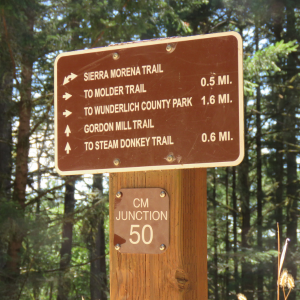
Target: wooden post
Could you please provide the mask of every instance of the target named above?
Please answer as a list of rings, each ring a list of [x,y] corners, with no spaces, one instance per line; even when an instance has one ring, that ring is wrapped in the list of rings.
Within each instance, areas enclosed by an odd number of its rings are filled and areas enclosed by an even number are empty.
[[[208,298],[207,283],[207,226],[206,169],[188,169],[186,170],[176,170],[156,171],[117,173],[110,174],[110,295],[111,300],[185,300],[204,300]],[[170,245],[165,253],[159,254],[122,254],[115,250],[113,242],[114,210],[114,201],[116,192],[122,188],[145,188],[156,187],[165,189],[168,193],[170,198]]]

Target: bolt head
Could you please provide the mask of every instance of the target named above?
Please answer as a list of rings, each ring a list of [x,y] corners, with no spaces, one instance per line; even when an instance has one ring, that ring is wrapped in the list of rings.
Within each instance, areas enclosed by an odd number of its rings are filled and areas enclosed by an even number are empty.
[[[122,191],[121,193],[120,191],[116,193],[116,197],[119,198],[123,197],[122,196]]]
[[[166,51],[169,52],[171,52],[173,48],[169,43],[166,47]]]
[[[119,251],[121,247],[121,245],[120,244],[116,244],[115,246],[115,250]]]
[[[166,160],[170,163],[174,161],[174,156],[171,154],[167,156]]]
[[[114,54],[113,52],[113,58],[114,60],[118,60],[120,56],[119,53],[115,52]]]
[[[162,198],[166,196],[166,192],[165,191],[161,191],[160,193],[160,197],[162,197]]]
[[[159,249],[162,251],[164,251],[166,249],[166,245],[162,244],[161,244]]]
[[[117,157],[116,160],[115,158],[113,162],[115,166],[119,166],[120,165],[120,161]]]

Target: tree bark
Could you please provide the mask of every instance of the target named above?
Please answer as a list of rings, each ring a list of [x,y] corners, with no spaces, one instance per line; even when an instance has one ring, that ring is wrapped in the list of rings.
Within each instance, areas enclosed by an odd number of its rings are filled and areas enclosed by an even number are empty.
[[[0,119],[0,193],[0,210],[5,212],[9,199],[10,201],[11,179],[11,173],[12,155],[11,151],[12,139],[11,118],[12,94],[12,87],[13,71],[7,43],[4,32],[0,37],[0,66],[1,64],[0,73],[0,112],[1,110]],[[0,236],[0,274],[6,261],[7,244],[2,236]],[[1,291],[0,296],[1,298]]]
[[[296,251],[297,242],[298,198],[297,164],[297,139],[296,135],[298,131],[296,127],[297,118],[296,113],[298,105],[298,95],[291,89],[287,89],[287,103],[286,132],[287,152],[286,156],[287,164],[287,196],[288,200],[287,215],[287,237],[290,238],[289,249],[291,255],[287,255],[287,266],[289,271],[296,280],[297,275],[297,266],[294,262],[293,255]],[[295,26],[296,26],[296,19],[294,9],[295,9],[293,1],[287,1],[286,7],[287,19],[287,36],[289,41],[294,40],[297,38]],[[298,74],[297,62],[294,58],[294,53],[291,53],[288,58],[287,65],[287,85],[293,85],[293,78]],[[294,300],[296,299],[296,292],[290,294],[289,299]]]
[[[283,189],[283,177],[284,171],[283,152],[284,152],[283,145],[284,144],[283,137],[283,131],[284,117],[283,119],[284,102],[280,96],[279,98],[279,91],[275,90],[273,96],[277,100],[276,107],[276,112],[275,120],[276,118],[275,133],[276,131],[275,139],[275,143],[274,147],[276,151],[275,158],[276,163],[275,168],[275,178],[277,187],[275,193],[275,203],[276,207],[275,212],[275,232],[277,229],[276,223],[279,223],[280,233],[280,240],[282,240],[282,211]],[[281,41],[282,37],[281,35],[283,30],[284,15],[283,12],[285,10],[283,2],[281,1],[275,1],[270,5],[271,9],[272,22],[271,26],[275,37],[276,42]],[[275,83],[280,82],[280,77],[275,75]]]
[[[12,104],[11,100],[12,96],[12,81],[13,77],[11,64],[6,63],[10,59],[6,53],[3,53],[6,47],[1,42],[0,48],[4,50],[0,52],[0,62],[1,66],[0,73],[0,112],[1,110],[0,119],[0,152],[1,156],[0,163],[0,198],[8,200],[10,196],[11,180],[12,155],[11,154],[12,146],[11,148],[12,142],[11,115],[11,108]]]
[[[229,280],[230,276],[229,269],[229,258],[228,260],[230,248],[229,233],[229,187],[229,169],[227,166],[226,170],[225,179],[226,199],[226,230],[225,241],[226,255],[226,259],[225,278],[225,298],[227,299],[229,295]]]
[[[101,211],[100,215],[94,216],[99,220],[96,220],[97,228],[96,226],[96,231],[92,231],[93,236],[91,241],[94,241],[90,247],[91,266],[90,273],[90,284],[91,300],[107,300],[107,274],[106,270],[105,249],[105,242],[104,219],[104,213]],[[93,177],[93,190],[99,192],[99,197],[103,196],[103,174],[95,174]]]
[[[20,270],[22,243],[26,234],[26,227],[24,221],[24,215],[26,196],[26,189],[28,170],[28,161],[31,112],[32,107],[31,98],[31,88],[33,68],[33,43],[29,42],[33,40],[35,17],[35,11],[27,6],[24,10],[26,20],[24,26],[24,31],[27,35],[27,42],[21,45],[22,49],[21,54],[21,83],[18,87],[20,95],[20,100],[18,104],[18,118],[19,122],[17,138],[15,165],[16,165],[13,195],[13,205],[15,210],[14,214],[9,220],[11,228],[11,232],[7,249],[7,260],[4,269],[7,280],[7,290],[5,294],[9,300],[16,299],[18,292],[18,283]]]
[[[214,267],[214,277],[213,275],[214,281],[214,299],[217,300],[219,299],[219,295],[218,282],[219,278],[218,277],[218,254],[217,249],[218,243],[217,232],[217,211],[216,192],[216,170],[214,167],[213,184],[214,182],[213,189],[213,213],[214,211],[213,218],[213,225],[213,241],[214,253],[213,257]]]
[[[262,209],[263,205],[262,203],[263,199],[262,182],[262,172],[261,149],[261,97],[260,82],[257,82],[258,85],[256,89],[256,112],[257,110],[256,117],[256,129],[257,127],[256,136],[256,146],[257,164],[256,168],[257,180],[257,194],[256,192],[257,200],[257,248],[259,252],[263,251],[262,228]],[[258,300],[263,300],[264,298],[263,288],[264,284],[264,271],[263,262],[257,267],[257,280]],[[256,24],[255,37],[256,51],[259,51],[259,39],[258,24]]]
[[[65,185],[66,190],[65,192],[64,215],[64,219],[62,235],[62,244],[60,252],[60,279],[58,285],[58,291],[57,300],[67,300],[70,289],[71,283],[70,279],[66,276],[65,276],[69,269],[71,260],[72,245],[73,227],[73,221],[75,205],[75,176],[69,177],[70,181]]]
[[[275,188],[274,198],[275,206],[275,232],[277,232],[277,222],[279,225],[279,238],[282,242],[282,237],[283,213],[282,209],[283,203],[283,196],[284,188],[283,184],[284,174],[284,141],[283,137],[284,123],[284,101],[281,93],[284,94],[284,92],[278,89],[273,87],[272,95],[275,100],[275,114],[274,119],[276,120],[275,131],[274,145],[275,151],[275,164],[274,168]],[[270,6],[272,19],[271,28],[273,32],[276,42],[282,41],[282,36],[284,20],[284,13],[285,9],[284,4],[282,0],[276,1],[273,0]],[[277,267],[274,267],[273,272],[273,286],[277,286]],[[276,75],[274,79],[274,85],[282,82],[282,77]],[[275,246],[276,251],[278,246],[278,240]],[[275,288],[272,297],[276,296],[275,295]],[[282,64],[280,67],[283,68]]]
[[[249,172],[249,168],[248,149],[247,139],[246,137],[245,146],[245,155],[244,159],[238,168],[238,188],[240,196],[241,206],[242,223],[241,232],[241,240],[242,251],[244,251],[250,247],[248,241],[248,235],[250,228],[250,217],[251,219],[250,210],[250,199],[249,180],[248,176]],[[248,300],[252,300],[254,291],[252,267],[251,262],[246,258],[242,258],[242,291],[246,296]],[[247,137],[248,132],[247,123],[247,118],[245,117],[245,136]],[[245,98],[245,116],[246,116],[246,108],[247,102]]]
[[[234,240],[233,241],[234,261],[234,285],[236,294],[240,293],[239,286],[239,279],[238,268],[237,249],[238,247],[237,242],[238,244],[237,237],[237,206],[236,187],[236,169],[234,166],[232,169],[232,197],[233,217],[233,236]]]

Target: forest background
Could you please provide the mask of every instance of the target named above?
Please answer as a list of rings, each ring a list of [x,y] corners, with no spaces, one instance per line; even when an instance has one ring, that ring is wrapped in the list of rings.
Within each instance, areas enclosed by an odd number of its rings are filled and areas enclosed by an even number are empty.
[[[240,166],[208,169],[207,181],[208,233],[208,271],[209,299],[236,299],[237,293],[242,292],[249,299],[276,300],[277,260],[276,222],[280,225],[281,242],[288,236],[290,240],[285,266],[296,280],[296,287],[288,298],[294,300],[299,298],[299,203],[299,141],[300,51],[298,47],[300,40],[300,0],[214,0],[208,1],[124,0],[0,0],[0,299],[46,300],[89,299],[109,300],[108,247],[108,174],[60,177],[54,169],[53,68],[55,57],[60,53],[72,50],[101,47],[116,43],[174,36],[184,36],[229,31],[240,32],[244,42],[245,151],[245,157]]]

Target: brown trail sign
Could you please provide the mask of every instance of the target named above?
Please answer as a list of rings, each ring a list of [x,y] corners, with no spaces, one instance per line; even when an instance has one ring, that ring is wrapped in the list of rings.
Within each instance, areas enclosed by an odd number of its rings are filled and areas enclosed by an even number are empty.
[[[244,154],[244,138],[242,40],[238,33],[230,32],[210,35],[163,39],[60,54],[55,61],[55,163],[57,171],[62,175],[110,172],[110,220],[110,233],[111,299],[194,299],[207,299],[206,184],[206,167],[216,167],[237,165],[242,161]]]
[[[104,48],[64,53],[57,57],[55,65],[55,132],[56,146],[55,150],[56,168],[60,174],[67,175],[89,173],[192,168],[237,165],[243,157],[243,110],[242,45],[240,36],[235,33],[221,34],[167,39],[113,46]]]

